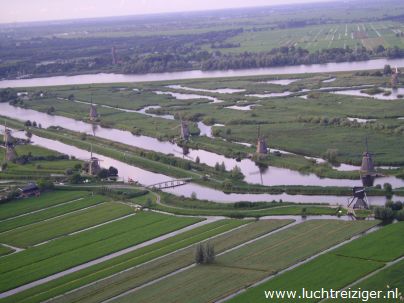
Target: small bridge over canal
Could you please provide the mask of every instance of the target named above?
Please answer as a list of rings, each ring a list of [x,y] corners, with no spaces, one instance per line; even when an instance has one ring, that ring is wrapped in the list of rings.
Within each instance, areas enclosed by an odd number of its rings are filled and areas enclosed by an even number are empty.
[[[183,179],[179,179],[171,180],[154,184],[147,186],[148,189],[161,189],[172,188],[184,185],[193,180],[191,179],[193,178],[181,178]]]

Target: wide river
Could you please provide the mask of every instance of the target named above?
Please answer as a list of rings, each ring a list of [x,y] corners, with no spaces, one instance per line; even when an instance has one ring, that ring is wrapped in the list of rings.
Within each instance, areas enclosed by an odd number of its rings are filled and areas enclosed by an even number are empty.
[[[264,68],[216,71],[204,71],[198,70],[178,72],[156,73],[134,75],[114,74],[103,73],[69,76],[59,76],[27,79],[11,80],[4,80],[0,81],[0,88],[9,87],[22,87],[45,86],[79,84],[102,83],[144,82],[153,81],[178,80],[204,78],[233,77],[268,75],[316,73],[327,73],[343,71],[368,70],[369,69],[382,69],[386,63],[394,67],[404,67],[404,59],[375,59],[366,61],[333,63],[304,65]]]

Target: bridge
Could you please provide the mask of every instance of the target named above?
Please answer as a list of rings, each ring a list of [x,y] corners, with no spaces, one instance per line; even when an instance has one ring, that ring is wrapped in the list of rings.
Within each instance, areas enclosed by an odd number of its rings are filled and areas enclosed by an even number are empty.
[[[172,188],[184,185],[193,180],[191,179],[193,178],[181,178],[183,179],[179,179],[171,180],[154,184],[148,186],[145,188],[152,189],[161,189]]]

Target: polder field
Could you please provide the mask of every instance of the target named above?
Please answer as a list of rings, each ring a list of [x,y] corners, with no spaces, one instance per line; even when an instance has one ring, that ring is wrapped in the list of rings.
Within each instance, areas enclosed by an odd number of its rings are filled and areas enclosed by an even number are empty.
[[[233,9],[186,11],[199,1],[183,2],[177,13],[157,13],[163,6],[155,7],[155,14],[135,15],[125,6],[151,6],[151,1],[118,1],[89,8],[85,2],[70,7],[82,19],[58,20],[52,6],[27,13],[34,19],[44,14],[55,21],[4,24],[3,18],[28,10],[28,3],[19,10],[6,10],[0,21],[0,303],[283,303],[404,302],[404,2],[400,0],[297,1],[300,3],[274,5],[275,1],[261,1],[268,6],[247,7],[260,1],[217,1],[216,7],[232,2]],[[378,292],[383,295],[376,299],[314,297],[309,295],[320,290]],[[94,18],[90,15],[105,5],[109,14],[124,10],[126,15]],[[177,5],[171,0],[170,9]]]
[[[16,161],[9,161],[5,167],[0,172],[0,178],[6,180],[10,179],[23,181],[25,180],[40,179],[42,178],[47,179],[51,177],[64,176],[67,170],[73,172],[78,171],[78,168],[81,167],[82,161],[70,158],[62,153],[43,148],[39,146],[32,145],[28,143],[20,144],[15,146],[15,150],[17,157]],[[2,145],[0,152],[0,162],[4,164],[5,150]],[[0,134],[0,139],[3,143],[3,136]],[[24,134],[24,130],[16,132]]]
[[[321,25],[313,25],[300,28],[286,29],[279,29],[269,28],[247,31],[233,37],[227,39],[222,43],[234,45],[232,48],[218,48],[225,53],[238,52],[262,52],[279,47],[299,47],[312,52],[318,51],[323,49],[342,48],[349,48],[354,49],[358,47],[363,47],[371,50],[375,49],[380,45],[386,47],[398,47],[402,48],[404,45],[404,37],[400,35],[404,29],[402,23],[390,22],[361,22],[345,23],[341,23]]]
[[[40,197],[9,201],[0,205],[0,241],[1,245],[0,268],[0,302],[135,302],[160,302],[163,295],[165,302],[210,302],[230,295],[268,277],[276,276],[258,288],[280,280],[286,279],[291,287],[300,287],[302,280],[307,281],[307,287],[316,287],[320,284],[329,287],[341,288],[364,277],[360,283],[368,287],[383,288],[386,279],[394,286],[400,287],[401,263],[397,262],[397,267],[390,265],[390,261],[399,260],[404,254],[401,238],[403,225],[399,223],[382,226],[378,220],[350,221],[338,219],[309,218],[305,220],[299,216],[279,218],[251,219],[231,219],[223,217],[191,217],[160,213],[134,208],[150,199],[154,201],[161,195],[138,190],[137,194],[125,199],[98,190],[94,187],[70,187],[41,193]],[[214,247],[216,257],[212,264],[195,265],[195,252],[198,243],[208,244]],[[254,287],[239,296],[248,295],[259,303],[261,292]],[[307,271],[316,273],[311,280],[301,279],[310,275]],[[284,273],[281,271],[297,264],[300,265]],[[377,270],[376,274],[366,279],[367,275]],[[329,277],[331,263],[333,275]]]

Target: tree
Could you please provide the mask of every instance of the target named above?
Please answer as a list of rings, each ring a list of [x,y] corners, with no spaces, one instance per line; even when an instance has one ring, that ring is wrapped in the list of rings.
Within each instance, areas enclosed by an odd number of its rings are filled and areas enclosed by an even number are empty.
[[[47,114],[51,115],[52,114],[55,112],[55,108],[52,106],[50,106],[47,110]]]
[[[397,201],[393,203],[392,207],[391,207],[393,211],[399,211],[403,209],[403,203],[401,201]]]
[[[72,168],[68,168],[66,169],[65,170],[65,175],[72,175],[73,173],[73,169]]]
[[[75,184],[81,184],[83,181],[83,179],[81,175],[77,173],[72,175],[71,176],[69,179],[70,183]]]
[[[391,196],[393,192],[392,185],[389,183],[384,183],[383,188],[386,193],[386,195],[390,195]]]
[[[213,244],[209,242],[208,242],[204,244],[200,243],[196,246],[195,255],[195,262],[198,264],[210,264],[214,262],[215,260],[215,250]]]
[[[18,98],[17,93],[14,89],[8,88],[4,89],[3,88],[0,92],[0,102],[7,102],[16,100]]]
[[[37,184],[41,191],[48,190],[48,189],[52,189],[54,188],[54,184],[53,182],[49,180],[42,179],[40,180],[39,180]]]
[[[385,221],[392,220],[394,217],[394,213],[392,209],[390,208],[381,207],[377,207],[374,212],[376,220],[377,219],[379,219]]]
[[[205,255],[203,246],[200,242],[196,247],[195,256],[195,260],[196,264],[202,264],[204,263]]]
[[[75,98],[74,94],[70,94],[67,99],[70,101],[73,101]]]
[[[336,149],[327,149],[325,156],[326,159],[331,163],[336,163],[337,161],[338,150]]]
[[[220,166],[220,170],[221,172],[225,172],[226,171],[226,167],[224,162],[222,162]]]
[[[200,163],[200,159],[198,155],[195,160],[195,161],[198,165]]]
[[[26,127],[30,127],[32,124],[30,120],[27,120],[24,124]]]
[[[191,199],[196,200],[197,198],[197,194],[194,192],[192,192],[191,195]]]
[[[385,75],[390,75],[392,72],[391,66],[387,64],[384,66],[383,73]]]
[[[152,201],[150,197],[148,197],[145,204],[146,207],[149,208],[152,206]]]
[[[33,132],[28,131],[27,130],[25,134],[29,142],[30,140],[31,139],[33,134],[31,133]]]
[[[399,221],[404,221],[404,209],[401,210],[396,213],[396,219]]]
[[[109,171],[107,169],[103,168],[97,173],[97,177],[101,179],[104,179],[109,177]]]
[[[237,166],[236,166],[232,169],[231,173],[231,177],[235,179],[243,179],[244,177],[243,173],[242,173],[240,168]]]
[[[214,262],[215,260],[215,252],[214,247],[212,243],[208,242],[205,246],[205,258],[204,262],[207,264],[210,264]]]
[[[116,167],[110,166],[108,170],[109,176],[114,176],[112,177],[118,176],[118,169],[114,168]]]

